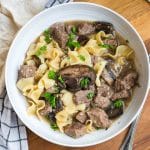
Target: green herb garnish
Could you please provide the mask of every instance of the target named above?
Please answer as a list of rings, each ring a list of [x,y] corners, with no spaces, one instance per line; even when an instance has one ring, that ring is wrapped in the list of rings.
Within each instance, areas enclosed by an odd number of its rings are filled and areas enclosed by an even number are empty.
[[[50,125],[53,130],[58,130],[58,127],[56,123],[51,123]]]
[[[115,108],[119,108],[123,106],[123,101],[124,100],[118,99],[114,101],[113,104]]]
[[[73,26],[71,31],[75,34],[77,33],[77,28],[74,26]]]
[[[52,94],[48,92],[44,93],[43,97],[47,100],[52,107],[52,108],[56,108],[56,97]]]
[[[75,33],[72,31],[71,32],[69,35],[69,37],[66,45],[70,48],[73,49],[77,47],[78,48],[80,48],[80,43],[75,39],[76,37]],[[73,30],[73,29],[72,28],[72,30]],[[74,28],[74,30],[75,30],[75,29]]]
[[[84,77],[80,82],[80,87],[83,88],[87,88],[90,82],[89,78],[88,77]]]
[[[46,30],[45,30],[43,34],[45,37],[45,39],[44,39],[47,44],[48,44],[52,41],[50,33],[50,30],[48,29]]]
[[[78,55],[78,57],[79,57],[81,61],[85,61],[85,56],[81,55]]]
[[[51,79],[55,80],[57,76],[55,71],[52,70],[48,72],[48,78]]]
[[[58,77],[58,80],[62,83],[64,83],[64,80],[61,75]]]
[[[68,55],[67,60],[70,60],[70,57]]]
[[[107,44],[100,44],[98,45],[102,48],[110,49],[114,49],[114,46]]]
[[[92,100],[94,96],[94,92],[90,92],[87,94],[87,98],[91,100],[91,98]]]
[[[47,49],[48,48],[44,45],[45,46],[40,47],[36,52],[35,54],[37,57],[43,54]]]

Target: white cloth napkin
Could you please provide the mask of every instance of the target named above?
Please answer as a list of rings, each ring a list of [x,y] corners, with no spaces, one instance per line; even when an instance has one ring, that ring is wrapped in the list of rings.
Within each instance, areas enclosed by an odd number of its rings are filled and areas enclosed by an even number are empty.
[[[19,120],[10,103],[7,94],[6,90],[4,88],[5,86],[4,79],[5,61],[9,47],[17,32],[25,23],[35,15],[44,9],[55,5],[65,3],[70,1],[72,0],[19,0],[0,0],[0,150],[28,150],[28,145],[27,138],[26,129],[22,122]]]

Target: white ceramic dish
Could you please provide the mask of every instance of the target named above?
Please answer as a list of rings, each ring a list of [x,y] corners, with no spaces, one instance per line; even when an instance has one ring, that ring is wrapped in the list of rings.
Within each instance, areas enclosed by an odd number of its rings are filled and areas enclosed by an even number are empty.
[[[104,142],[119,134],[121,132],[133,121],[138,114],[142,108],[148,93],[149,73],[149,64],[147,52],[143,42],[139,35],[133,27],[128,21],[118,14],[111,10],[102,6],[89,3],[70,3],[53,7],[44,11],[37,15],[26,24],[19,32],[13,42],[9,51],[6,64],[6,72],[5,76],[6,80],[6,86],[11,103],[14,109],[19,117],[25,125],[35,133],[46,140],[60,145],[76,147],[81,147],[88,146]],[[56,22],[62,21],[66,21],[69,20],[92,20],[107,21],[112,23],[115,27],[115,28],[124,38],[129,40],[131,46],[135,51],[136,57],[138,61],[136,61],[138,70],[140,74],[139,82],[141,87],[135,89],[132,102],[130,104],[123,115],[107,130],[101,130],[93,132],[82,137],[78,139],[74,139],[67,136],[66,135],[56,131],[53,131],[48,124],[39,120],[34,116],[28,116],[26,111],[27,107],[27,103],[25,99],[18,90],[16,86],[17,76],[19,68],[23,61],[27,50],[31,42],[32,42],[47,28],[52,24]]]

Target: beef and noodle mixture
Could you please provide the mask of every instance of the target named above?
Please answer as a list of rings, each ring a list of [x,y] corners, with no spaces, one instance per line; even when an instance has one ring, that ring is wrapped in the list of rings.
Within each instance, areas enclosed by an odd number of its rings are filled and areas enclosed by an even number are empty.
[[[137,84],[138,80],[138,75],[134,63],[134,52],[128,45],[128,41],[120,37],[116,32],[112,24],[107,22],[100,22],[73,21],[71,22],[62,22],[53,24],[39,36],[35,42],[30,45],[23,63],[19,69],[17,85],[18,88],[26,98],[29,105],[27,111],[28,114],[36,115],[40,120],[44,119],[48,120],[52,129],[60,131],[73,138],[78,138],[86,134],[95,130],[108,129],[111,125],[115,118],[121,116],[131,99],[134,88]]]

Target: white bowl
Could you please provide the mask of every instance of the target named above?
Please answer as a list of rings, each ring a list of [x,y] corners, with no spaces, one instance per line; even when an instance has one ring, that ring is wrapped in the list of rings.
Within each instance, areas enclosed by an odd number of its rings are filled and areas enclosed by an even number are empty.
[[[13,42],[9,51],[6,64],[6,73],[5,75],[7,92],[12,105],[15,111],[24,124],[31,130],[38,135],[48,141],[58,144],[66,146],[77,147],[81,147],[93,145],[106,141],[112,138],[117,135],[125,129],[135,118],[138,114],[142,108],[148,93],[149,73],[149,64],[147,52],[143,42],[141,38],[132,25],[124,18],[115,12],[109,9],[99,5],[88,3],[70,3],[53,7],[46,10],[40,13],[30,20],[19,32]],[[27,116],[27,103],[25,98],[16,87],[16,83],[18,74],[19,67],[23,62],[26,52],[30,44],[47,28],[53,23],[68,20],[94,20],[111,22],[115,27],[115,28],[124,38],[129,40],[130,46],[135,50],[135,54],[138,61],[136,61],[138,70],[140,75],[139,78],[140,87],[135,89],[132,101],[128,107],[123,115],[116,121],[113,124],[108,130],[101,130],[93,132],[82,137],[78,139],[73,139],[68,136],[57,131],[53,131],[50,127],[48,123],[43,122],[39,120],[34,116]]]

